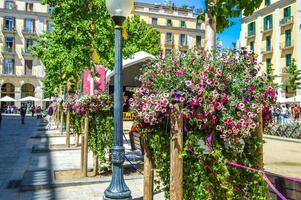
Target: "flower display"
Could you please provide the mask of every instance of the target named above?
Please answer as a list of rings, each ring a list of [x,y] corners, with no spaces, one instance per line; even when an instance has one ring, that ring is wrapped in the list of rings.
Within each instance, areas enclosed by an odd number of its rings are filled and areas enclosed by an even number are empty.
[[[72,98],[68,99],[64,106],[65,109],[72,110],[79,115],[83,115],[87,113],[95,113],[99,111],[107,111],[111,110],[113,106],[113,102],[111,97],[107,94],[99,93],[100,94],[92,95],[86,95],[80,96],[76,93]]]
[[[142,74],[139,78],[142,84],[140,88],[136,89],[132,99],[130,99],[130,106],[132,111],[136,117],[136,123],[142,128],[151,128],[161,123],[169,114],[175,103],[181,103],[183,106],[181,112],[188,127],[192,129],[196,128],[206,134],[212,132],[216,136],[237,144],[240,138],[249,137],[256,128],[257,115],[261,110],[264,105],[268,105],[276,101],[277,93],[272,84],[267,82],[264,77],[258,75],[260,68],[254,53],[243,50],[235,51],[226,50],[226,51],[215,50],[212,54],[204,51],[191,51],[186,54],[178,53],[170,57],[158,59],[155,63],[145,67]]]

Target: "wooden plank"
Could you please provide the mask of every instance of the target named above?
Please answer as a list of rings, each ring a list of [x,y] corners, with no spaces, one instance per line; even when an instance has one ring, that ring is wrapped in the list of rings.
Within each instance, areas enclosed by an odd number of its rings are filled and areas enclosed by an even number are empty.
[[[263,131],[264,133],[263,125],[264,127],[263,120],[262,111],[260,111],[258,115],[258,120],[257,135],[259,139],[262,143],[259,149],[259,167],[262,171],[264,167],[263,156]]]
[[[170,184],[170,199],[173,200],[182,200],[183,198],[183,157],[181,156],[183,149],[183,119],[181,113],[181,109],[182,105],[176,104],[172,110],[171,115],[171,128],[170,133],[171,137],[170,148],[171,156],[170,154],[171,159]]]

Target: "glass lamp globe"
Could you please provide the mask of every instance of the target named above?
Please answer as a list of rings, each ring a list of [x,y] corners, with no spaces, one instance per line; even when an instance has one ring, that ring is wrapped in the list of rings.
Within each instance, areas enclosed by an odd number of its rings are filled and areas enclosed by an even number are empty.
[[[134,0],[106,0],[106,6],[108,10],[110,15],[113,17],[123,17],[125,18],[131,14],[132,9],[134,5]]]

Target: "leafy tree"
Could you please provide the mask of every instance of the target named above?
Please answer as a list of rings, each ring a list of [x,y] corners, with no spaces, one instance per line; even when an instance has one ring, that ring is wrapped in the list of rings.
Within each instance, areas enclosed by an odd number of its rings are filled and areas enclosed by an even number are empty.
[[[40,58],[45,67],[46,74],[44,82],[45,94],[48,96],[54,95],[55,89],[66,82],[78,82],[83,69],[89,69],[96,63],[91,63],[91,49],[95,50],[99,56],[99,63],[109,68],[113,69],[114,57],[114,30],[115,26],[106,8],[104,0],[81,0],[77,1],[69,0],[44,0],[43,3],[48,4],[54,7],[54,11],[51,15],[51,19],[54,23],[54,31],[45,33],[36,38],[37,44],[33,48],[33,54]],[[124,26],[124,30],[128,35],[124,42],[123,54],[125,58],[138,51],[143,50],[155,55],[160,49],[160,33],[153,28],[147,26],[145,22],[141,20],[138,16],[134,16],[126,20]]]
[[[297,89],[301,89],[301,70],[298,69],[296,63],[294,59],[293,59],[290,65],[288,66],[287,71],[288,74],[286,82],[285,81],[284,86],[295,94],[296,94]]]
[[[205,20],[205,31],[206,49],[210,49],[215,46],[216,36],[216,32],[221,32],[225,29],[233,25],[233,22],[229,19],[232,18],[239,17],[242,11],[245,16],[249,16],[253,13],[255,9],[259,8],[263,0],[238,0],[234,1],[224,0],[205,0],[205,12],[198,18]]]

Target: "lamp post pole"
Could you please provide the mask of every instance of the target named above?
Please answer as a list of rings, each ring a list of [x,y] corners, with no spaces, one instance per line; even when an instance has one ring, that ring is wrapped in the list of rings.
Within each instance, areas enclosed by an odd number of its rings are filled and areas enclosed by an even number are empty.
[[[126,18],[130,14],[134,4],[134,0],[106,0],[106,6],[112,18],[115,23],[115,64],[114,72],[115,70],[114,79],[114,139],[112,151],[112,163],[113,165],[111,182],[108,188],[105,190],[103,199],[108,200],[132,200],[131,192],[127,186],[124,179],[123,172],[123,164],[125,160],[125,151],[123,145],[123,140],[122,136],[123,132],[123,108],[122,103],[123,99],[122,96],[123,92],[122,81],[122,25]]]

